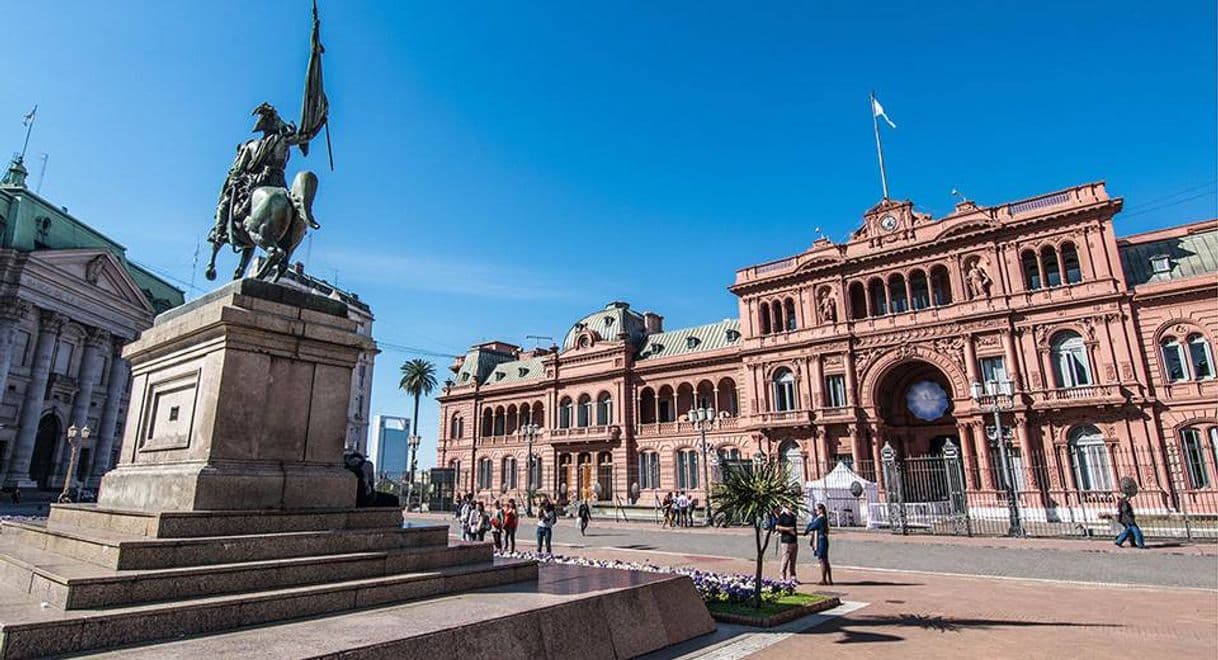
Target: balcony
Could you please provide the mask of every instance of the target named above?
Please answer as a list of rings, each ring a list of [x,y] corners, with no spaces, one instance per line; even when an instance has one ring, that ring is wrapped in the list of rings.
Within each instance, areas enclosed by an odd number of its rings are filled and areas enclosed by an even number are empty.
[[[750,419],[750,426],[754,428],[765,428],[810,426],[812,414],[810,410],[798,410],[763,412],[753,415]]]
[[[689,421],[678,421],[654,423],[641,423],[636,425],[635,432],[636,436],[647,437],[667,436],[698,433],[696,426]],[[713,424],[707,431],[728,430],[740,428],[740,419],[733,417],[720,417],[715,419]]]
[[[849,406],[842,406],[840,407],[831,407],[818,409],[816,414],[818,418],[828,420],[836,420],[849,418],[853,416],[853,407]]]
[[[1067,388],[1059,388],[1032,392],[1034,408],[1058,408],[1076,405],[1117,405],[1125,403],[1128,399],[1128,394],[1121,386],[1112,384],[1089,385]]]
[[[595,426],[564,428],[557,428],[549,431],[550,441],[556,443],[603,442],[616,440],[620,437],[621,429],[616,425],[595,425]]]

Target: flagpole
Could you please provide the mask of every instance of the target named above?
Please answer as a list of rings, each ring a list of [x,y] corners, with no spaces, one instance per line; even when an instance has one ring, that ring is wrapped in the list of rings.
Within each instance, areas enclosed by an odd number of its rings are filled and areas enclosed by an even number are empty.
[[[873,125],[875,136],[883,193],[883,199],[886,201],[889,197],[880,135],[878,125],[878,115],[876,111],[876,100],[873,90],[870,96],[870,111],[873,117]]]
[[[26,124],[27,132],[21,153],[20,158],[23,162],[28,146],[33,125],[36,120],[37,105],[35,105],[29,116],[29,120]]]

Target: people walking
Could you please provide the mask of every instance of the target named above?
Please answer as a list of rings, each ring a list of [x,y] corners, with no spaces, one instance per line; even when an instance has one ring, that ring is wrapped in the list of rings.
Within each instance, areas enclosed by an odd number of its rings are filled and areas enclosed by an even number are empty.
[[[485,541],[485,534],[489,529],[489,519],[485,511],[484,504],[480,501],[470,508],[469,520],[470,540],[481,541]]]
[[[820,585],[833,585],[831,566],[829,560],[829,527],[826,508],[824,504],[817,504],[815,508],[815,516],[806,526],[805,533],[810,535],[815,532],[815,539],[810,538],[809,542],[814,554],[819,560],[821,568],[821,578]]]
[[[663,527],[669,527],[673,526],[675,501],[673,492],[667,492],[663,500],[662,505],[664,518]]]
[[[504,533],[504,547],[508,552],[515,553],[516,549],[515,543],[517,530],[519,522],[519,515],[517,509],[515,499],[509,499],[506,511],[505,510],[503,527]]]
[[[796,572],[798,551],[798,540],[797,519],[793,511],[788,506],[783,506],[777,517],[774,529],[780,534],[781,554],[781,575],[784,580],[789,579],[794,580],[798,583]]]
[[[677,524],[682,527],[686,526],[686,514],[689,504],[688,497],[684,491],[680,491],[676,500],[676,514]]]
[[[1123,529],[1115,539],[1115,544],[1119,547],[1123,547],[1126,540],[1130,540],[1131,545],[1145,550],[1143,534],[1136,522],[1134,511],[1128,496],[1122,495],[1118,502],[1118,523],[1122,525]]]
[[[577,517],[579,521],[579,528],[582,536],[586,536],[586,532],[591,516],[590,508],[586,500],[580,502],[577,512]]]
[[[502,539],[505,514],[500,502],[497,499],[494,503],[494,509],[490,516],[490,525],[493,542],[496,551],[502,551],[503,547]]]
[[[458,521],[461,527],[461,536],[462,540],[469,541],[473,540],[470,530],[469,521],[472,504],[471,498],[468,495],[462,496],[460,504],[457,510],[457,515]]]
[[[557,516],[554,504],[547,499],[543,500],[538,512],[537,533],[537,553],[552,554],[552,533],[554,524],[557,522]]]

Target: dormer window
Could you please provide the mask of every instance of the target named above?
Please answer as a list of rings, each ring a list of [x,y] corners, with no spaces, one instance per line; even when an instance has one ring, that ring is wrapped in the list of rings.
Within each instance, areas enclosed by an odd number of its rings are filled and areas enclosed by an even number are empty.
[[[654,354],[662,352],[664,346],[659,343],[652,343],[650,346],[650,351]]]
[[[1153,273],[1158,274],[1164,274],[1170,272],[1171,268],[1171,263],[1170,259],[1167,255],[1157,254],[1150,257],[1150,263]]]
[[[470,374],[468,373],[463,373],[462,372],[461,377],[462,382],[468,381],[469,377],[470,379]]]
[[[603,319],[604,324],[606,327],[610,327],[614,324],[615,320],[612,316],[605,316]]]
[[[518,368],[518,376],[523,378],[528,372],[528,369],[523,367],[519,367],[521,368]]]
[[[503,379],[503,378],[507,375],[503,372],[496,371],[494,375],[495,375],[496,381],[499,381]]]
[[[740,332],[734,329],[727,329],[726,332],[726,337],[729,342],[734,342],[738,340],[741,336]]]
[[[694,349],[701,341],[696,337],[691,336],[686,338],[687,348],[690,349]]]

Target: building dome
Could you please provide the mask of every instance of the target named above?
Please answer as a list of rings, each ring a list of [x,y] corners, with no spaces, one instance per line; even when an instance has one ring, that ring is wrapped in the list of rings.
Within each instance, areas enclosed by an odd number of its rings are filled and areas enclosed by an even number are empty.
[[[567,332],[562,345],[564,351],[581,346],[581,341],[617,341],[620,334],[625,332],[630,342],[637,345],[642,342],[647,333],[643,315],[631,309],[628,302],[616,301],[608,304],[602,309],[586,315],[574,324]]]

